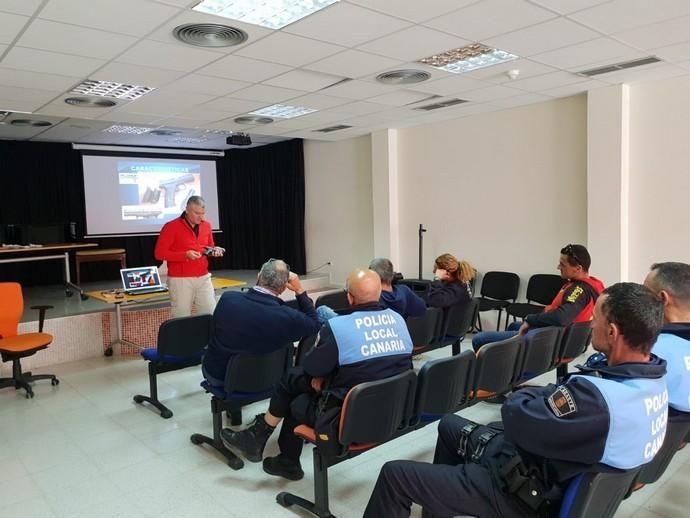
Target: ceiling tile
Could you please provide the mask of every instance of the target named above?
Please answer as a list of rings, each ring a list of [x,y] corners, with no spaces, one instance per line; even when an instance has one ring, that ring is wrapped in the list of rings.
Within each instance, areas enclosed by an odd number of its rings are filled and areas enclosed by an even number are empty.
[[[358,101],[336,107],[332,111],[348,114],[351,116],[355,116],[369,114],[383,111],[390,108],[389,106],[365,101]]]
[[[346,104],[349,100],[339,97],[334,97],[313,93],[291,99],[291,102],[298,105],[319,110],[330,108],[341,105]]]
[[[221,56],[217,53],[190,47],[180,44],[167,44],[150,40],[143,40],[117,58],[121,62],[187,72],[208,64]]]
[[[563,18],[559,18],[486,40],[485,43],[492,46],[512,53],[522,57],[527,57],[550,50],[593,39],[600,36],[595,32]]]
[[[467,45],[469,41],[421,26],[414,26],[375,40],[360,46],[359,49],[392,58],[407,61],[415,61],[428,56]]]
[[[30,88],[25,88],[4,86],[0,86],[0,98],[21,101],[28,101],[42,103],[47,103],[57,96],[57,92]]]
[[[90,78],[98,80],[117,82],[128,84],[146,86],[157,88],[170,82],[180,77],[184,73],[179,71],[166,70],[153,67],[143,66],[126,63],[112,62],[91,75]]]
[[[190,8],[194,6],[199,3],[199,0],[153,0],[159,3],[176,6],[181,7],[186,7]]]
[[[592,40],[580,43],[532,56],[533,60],[565,69],[578,69],[585,65],[596,63],[618,62],[639,55],[638,51],[610,38],[599,38]]]
[[[87,7],[82,0],[50,0],[46,6],[40,11],[39,18],[45,19],[88,27],[96,29],[135,36],[143,36],[159,26],[161,22],[175,15],[180,9],[160,4],[139,0],[118,0],[114,2],[110,0],[89,0]]]
[[[667,46],[662,48],[654,49],[654,55],[662,59],[672,62],[686,62],[690,56],[690,42],[686,42],[680,44]]]
[[[221,110],[236,113],[238,114],[245,113],[267,106],[266,102],[256,101],[251,101],[229,97],[225,97],[217,98],[207,105]]]
[[[441,95],[452,95],[460,92],[478,89],[487,85],[487,83],[479,80],[470,78],[463,75],[454,75],[449,77],[427,82],[421,83],[414,85],[415,90]]]
[[[417,92],[409,90],[398,90],[400,91],[393,92],[370,98],[369,101],[386,105],[395,106],[403,106],[421,101],[421,100],[429,98],[430,93]]]
[[[561,14],[567,14],[610,1],[611,0],[530,0],[534,3],[553,10]]]
[[[567,85],[550,89],[543,90],[541,93],[547,95],[558,98],[570,96],[585,92],[606,86],[610,86],[608,84],[597,80],[587,80],[582,82]]]
[[[219,24],[229,26],[243,30],[248,35],[248,39],[240,45],[225,47],[213,47],[207,49],[219,52],[228,53],[233,52],[242,47],[252,43],[272,32],[270,29],[264,28],[254,24],[249,24],[234,20],[230,20],[200,12],[189,10],[185,10],[167,22],[146,37],[151,39],[168,43],[178,43],[172,32],[176,27],[184,24],[197,23],[202,23]]]
[[[43,106],[38,113],[48,115],[66,117],[72,117],[88,119],[92,119],[104,114],[108,113],[114,109],[112,107],[106,108],[89,108],[72,106],[64,102],[64,99],[68,96],[62,96],[62,97],[54,101],[50,104]]]
[[[17,44],[21,46],[36,48],[69,54],[96,58],[111,59],[135,42],[136,38],[129,36],[117,34],[44,20],[36,19],[30,24],[28,28],[19,39]]]
[[[599,80],[612,84],[631,83],[643,81],[664,79],[678,76],[687,75],[690,73],[681,67],[661,62],[659,63],[619,71],[598,76]]]
[[[690,3],[686,0],[615,0],[569,15],[572,19],[608,34],[615,33],[661,21],[690,14]]]
[[[393,59],[356,50],[350,49],[345,51],[308,65],[306,68],[317,71],[352,78],[359,78],[388,69],[397,68],[402,62],[401,60]]]
[[[334,84],[343,79],[343,76],[338,76],[303,70],[294,70],[282,75],[270,79],[264,82],[264,84],[286,88],[290,88],[305,91],[317,91]]]
[[[362,7],[368,8],[393,16],[414,22],[419,23],[476,2],[478,0],[435,0],[431,2],[388,0],[349,0],[350,3],[356,4]]]
[[[472,71],[462,75],[471,79],[478,79],[495,83],[507,83],[514,80],[505,73],[510,70],[518,70],[520,79],[526,78],[555,71],[556,69],[552,67],[526,59],[518,59],[512,61]]]
[[[36,112],[41,106],[45,104],[44,102],[38,101],[18,100],[4,97],[0,94],[0,110],[5,111],[30,112]]]
[[[510,86],[519,89],[534,92],[542,90],[554,88],[574,83],[587,81],[587,78],[563,71],[557,71],[551,73],[524,79],[519,79],[510,83]]]
[[[156,90],[134,101],[128,103],[126,107],[122,107],[126,111],[140,113],[157,113],[168,110],[170,115],[178,114],[190,108],[207,102],[215,98],[215,96],[188,92],[181,96],[178,92],[160,90]]]
[[[330,96],[344,97],[354,99],[362,99],[379,95],[395,90],[400,88],[375,83],[371,83],[357,80],[347,82],[337,85],[327,89],[325,92]]]
[[[71,141],[74,142],[94,133],[98,132],[112,125],[109,121],[91,120],[71,118],[63,120],[60,124],[52,126],[40,135],[41,140]]]
[[[177,80],[166,86],[166,89],[184,92],[190,92],[221,96],[227,95],[233,92],[251,85],[252,84],[247,82],[203,75],[194,73]]]
[[[283,31],[345,46],[352,47],[404,28],[411,25],[407,22],[350,4],[340,2],[309,16],[284,28]]]
[[[81,81],[81,78],[41,73],[11,69],[0,67],[0,85],[31,88],[38,88],[46,90],[61,92],[70,89]]]
[[[101,117],[108,119],[109,121],[133,124],[149,125],[159,117],[157,115],[133,113],[123,111],[118,108]]]
[[[640,27],[614,34],[615,38],[629,45],[642,50],[647,50],[663,46],[690,41],[690,17],[686,16]]]
[[[104,64],[105,61],[97,59],[58,53],[23,47],[14,46],[1,62],[3,66],[10,68],[55,74],[62,74],[67,73],[73,76],[87,77],[92,72]]]
[[[196,72],[208,75],[236,79],[253,82],[260,82],[291,70],[288,66],[251,59],[233,55],[222,58],[218,61],[199,70]]]
[[[0,12],[0,43],[12,43],[24,26],[30,19],[27,17],[14,14],[4,13]]]
[[[3,0],[0,3],[0,11],[31,16],[41,4],[44,0]]]
[[[282,32],[275,33],[238,50],[235,55],[296,66],[300,66],[337,53],[344,50],[342,47]]]
[[[507,98],[494,100],[491,104],[500,108],[509,108],[542,102],[546,102],[552,100],[551,97],[544,95],[531,93],[527,93]]]
[[[430,21],[425,22],[425,25],[474,41],[479,41],[490,37],[509,32],[554,18],[557,14],[529,3],[524,0],[512,0],[508,3],[504,0],[484,0]]]
[[[490,102],[498,99],[502,99],[521,94],[523,91],[499,85],[493,85],[480,89],[463,93],[461,98],[473,102]]]
[[[304,91],[276,87],[263,84],[258,84],[237,91],[232,94],[233,98],[255,101],[262,101],[270,104],[281,103],[281,102],[304,94]]]

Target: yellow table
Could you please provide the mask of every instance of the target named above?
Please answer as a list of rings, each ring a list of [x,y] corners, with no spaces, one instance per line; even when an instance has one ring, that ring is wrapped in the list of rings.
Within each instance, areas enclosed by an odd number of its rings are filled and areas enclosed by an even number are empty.
[[[116,340],[109,345],[105,352],[105,356],[111,356],[113,352],[113,346],[118,345],[125,344],[137,347],[137,345],[123,339],[121,307],[143,303],[162,302],[169,299],[169,292],[130,295],[125,293],[121,290],[107,290],[105,291],[87,291],[85,295],[108,304],[113,304],[115,307],[116,333]],[[232,287],[246,286],[246,282],[230,279],[212,277],[212,283],[215,290],[220,290]]]

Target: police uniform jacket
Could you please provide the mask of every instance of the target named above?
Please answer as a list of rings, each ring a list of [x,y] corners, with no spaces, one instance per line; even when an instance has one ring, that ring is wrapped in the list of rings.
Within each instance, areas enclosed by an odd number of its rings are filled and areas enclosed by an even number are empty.
[[[632,469],[650,461],[663,443],[666,428],[668,396],[665,382],[666,362],[652,354],[650,361],[643,363],[629,363],[610,366],[603,360],[580,368],[580,373],[571,375],[563,385],[521,389],[514,392],[502,407],[502,416],[505,429],[504,441],[514,446],[527,465],[538,468],[547,487],[555,485],[562,487],[574,476],[580,473]]]
[[[305,372],[310,376],[325,378],[322,394],[331,394],[342,400],[349,389],[360,383],[382,379],[396,375],[412,368],[412,341],[402,316],[378,302],[374,302],[350,307],[324,324],[320,331],[316,346],[306,356],[302,365]]]
[[[669,323],[663,327],[653,349],[654,353],[667,361],[667,382],[669,394],[669,419],[676,421],[690,421],[690,323]]]

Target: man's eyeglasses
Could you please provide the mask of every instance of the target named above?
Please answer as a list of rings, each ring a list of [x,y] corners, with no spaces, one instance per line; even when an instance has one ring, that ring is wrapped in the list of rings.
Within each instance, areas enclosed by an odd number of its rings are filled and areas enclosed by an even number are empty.
[[[568,244],[567,246],[563,248],[563,253],[573,259],[577,264],[581,266],[582,262],[575,251],[574,247],[572,244]]]

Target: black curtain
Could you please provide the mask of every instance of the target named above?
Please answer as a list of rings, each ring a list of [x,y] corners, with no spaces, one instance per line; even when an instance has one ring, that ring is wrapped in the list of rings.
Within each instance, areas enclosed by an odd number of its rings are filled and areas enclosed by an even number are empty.
[[[221,234],[215,234],[216,243],[229,250],[225,258],[211,260],[211,269],[256,269],[269,257],[284,258],[297,273],[306,270],[304,227],[304,164],[302,140],[297,139],[245,150],[232,150],[216,161]],[[42,242],[70,241],[70,222],[76,227],[78,241],[82,240],[85,224],[84,188],[81,154],[73,149],[71,144],[15,141],[0,141],[0,178],[3,184],[3,199],[0,205],[0,236],[3,242],[8,241],[7,225],[14,225],[23,242],[28,242],[32,236],[46,236]],[[62,264],[58,261],[0,264],[0,280],[13,280],[25,285],[56,284],[62,281]],[[103,248],[125,247],[129,266],[156,264],[153,253],[157,236],[128,236],[87,239]],[[82,267],[82,281],[118,278],[119,265],[115,263],[84,263]]]

